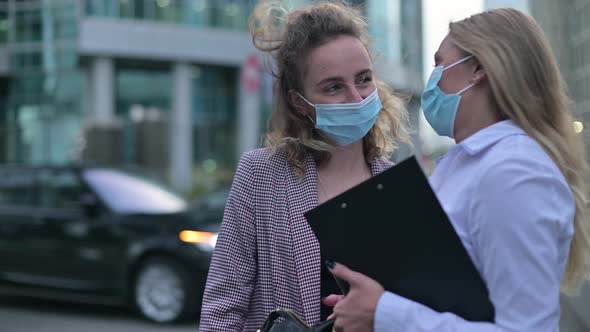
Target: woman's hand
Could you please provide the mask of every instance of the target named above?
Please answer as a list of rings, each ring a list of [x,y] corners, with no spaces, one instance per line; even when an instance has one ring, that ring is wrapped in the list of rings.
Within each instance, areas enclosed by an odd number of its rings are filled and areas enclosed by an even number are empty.
[[[344,298],[344,295],[343,295],[332,294],[327,296],[322,300],[323,304],[329,307],[333,307],[340,301]]]
[[[328,264],[331,273],[336,277],[348,282],[350,289],[346,296],[338,295],[330,295],[323,300],[324,304],[330,306],[334,305],[334,311],[330,318],[335,318],[334,330],[338,332],[348,332],[365,331],[369,332],[373,331],[374,316],[377,304],[381,296],[384,292],[384,288],[376,281],[360,273],[351,270],[341,264],[333,263],[335,264]]]

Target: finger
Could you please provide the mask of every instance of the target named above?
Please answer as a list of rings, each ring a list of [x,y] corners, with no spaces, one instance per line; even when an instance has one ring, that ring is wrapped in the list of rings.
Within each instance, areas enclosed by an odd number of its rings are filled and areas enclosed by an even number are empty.
[[[333,319],[337,316],[335,315],[337,314],[334,313],[330,314],[327,318],[327,320]]]
[[[330,294],[332,295],[328,295],[323,301],[324,304],[329,307],[333,307],[340,301],[345,297],[342,295]]]
[[[350,287],[352,287],[359,284],[359,281],[362,280],[363,275],[350,269],[344,265],[339,263],[334,263],[334,267],[330,268],[330,272],[336,277],[341,279],[349,283]]]
[[[333,327],[333,331],[336,332],[341,332],[343,331],[343,327],[341,322],[340,319],[337,318],[334,323]]]

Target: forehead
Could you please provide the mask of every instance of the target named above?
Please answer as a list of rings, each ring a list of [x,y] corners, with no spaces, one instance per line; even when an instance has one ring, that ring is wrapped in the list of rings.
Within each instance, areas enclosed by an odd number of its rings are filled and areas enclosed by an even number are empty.
[[[346,78],[350,76],[353,77],[361,71],[368,69],[372,69],[372,62],[369,54],[366,48],[359,39],[351,36],[340,36],[326,43],[310,52],[306,64],[306,70],[304,79],[314,82],[318,82],[329,77],[341,77]]]
[[[461,51],[454,45],[450,37],[447,35],[443,40],[440,45],[438,51],[437,50],[438,55],[445,57],[450,57],[459,56],[461,55]]]

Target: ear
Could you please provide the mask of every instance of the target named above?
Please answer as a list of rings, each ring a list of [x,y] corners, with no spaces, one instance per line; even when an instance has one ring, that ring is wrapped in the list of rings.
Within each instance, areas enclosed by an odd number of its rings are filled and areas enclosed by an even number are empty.
[[[474,68],[473,75],[471,82],[475,84],[479,83],[487,79],[487,75],[485,70],[482,65],[478,62],[477,62]]]
[[[292,89],[288,91],[289,96],[289,100],[290,104],[294,107],[296,111],[302,113],[300,114],[304,116],[306,115],[310,115],[309,106],[295,91],[295,90]]]

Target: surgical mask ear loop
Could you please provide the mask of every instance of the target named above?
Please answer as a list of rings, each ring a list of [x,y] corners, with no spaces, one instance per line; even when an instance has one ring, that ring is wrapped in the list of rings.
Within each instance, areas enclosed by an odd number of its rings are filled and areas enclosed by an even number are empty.
[[[312,129],[319,133],[324,138],[329,140],[329,138],[325,135],[317,128],[316,123],[308,114],[304,114],[305,117],[310,121],[312,125]],[[315,106],[307,100],[307,99],[297,92],[295,92],[298,96],[302,98],[308,105],[315,108]]]
[[[331,139],[327,136],[319,129],[316,126],[315,122],[308,114],[304,114],[304,115],[313,125],[312,129],[329,142],[331,142]]]
[[[295,91],[296,94],[301,98],[309,105],[310,105],[310,106],[315,108],[315,105],[310,102],[298,92]]]
[[[461,95],[461,94],[469,89],[475,85],[477,83],[472,83],[470,84],[456,93],[457,95]]]
[[[296,94],[304,101],[310,106],[314,108],[315,110],[315,105],[314,105],[311,103],[304,97],[298,92],[295,91]],[[304,114],[304,115],[313,125],[314,129],[316,129],[316,124],[314,120],[307,114]]]

